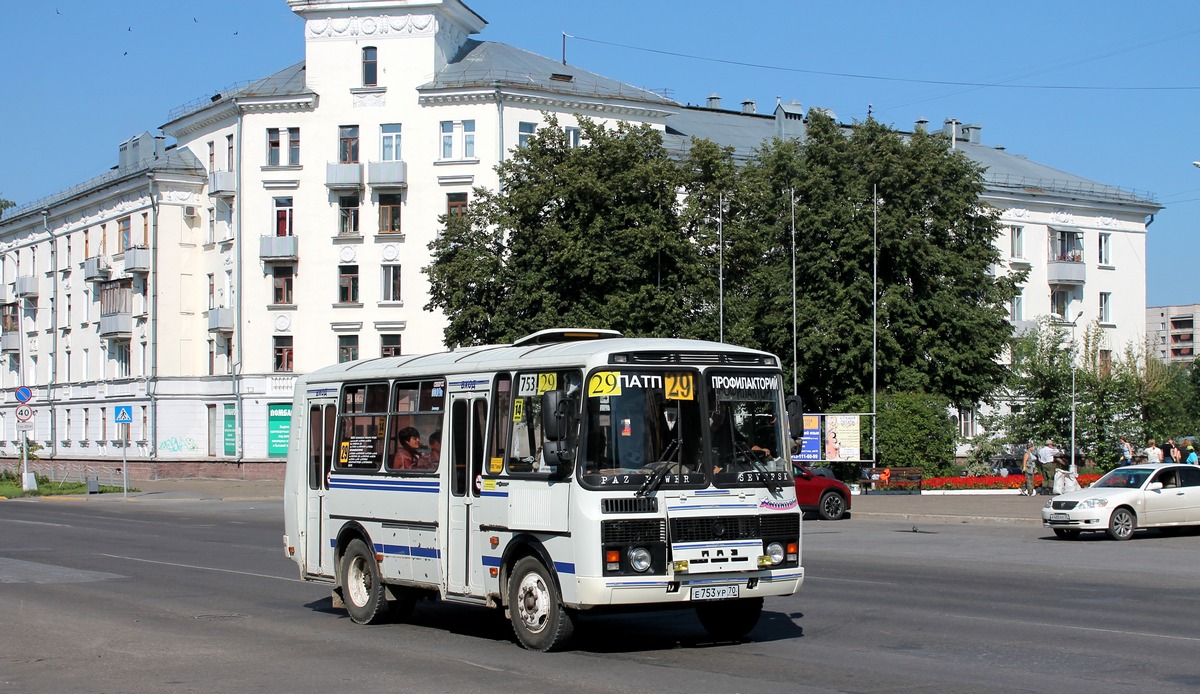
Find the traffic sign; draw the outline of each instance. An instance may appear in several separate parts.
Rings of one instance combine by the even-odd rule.
[[[32,399],[33,395],[32,391],[29,387],[21,386],[15,390],[15,396],[18,401],[22,403],[27,403]]]
[[[17,420],[21,422],[29,422],[33,417],[34,413],[31,407],[25,403],[17,407],[15,412]]]
[[[115,416],[115,424],[132,424],[132,406],[117,406],[114,408]]]
[[[35,427],[33,421],[24,421],[18,420],[15,424],[16,431],[22,431],[26,432],[33,431]]]

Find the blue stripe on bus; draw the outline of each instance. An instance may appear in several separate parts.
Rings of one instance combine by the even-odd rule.
[[[572,563],[558,562],[554,562],[554,569],[560,573],[571,574],[575,574],[575,565]]]
[[[510,494],[507,492],[481,491],[480,494],[483,497],[498,497],[507,498]]]
[[[695,549],[709,547],[757,546],[761,548],[762,540],[744,540],[740,541],[704,542],[671,542],[672,548],[683,549]]]
[[[693,493],[697,496],[720,495],[728,495],[732,493],[731,490],[725,489],[716,489],[714,490],[697,490]]]
[[[501,557],[485,555],[481,557],[483,566],[492,567],[501,567]]]
[[[435,548],[400,545],[393,545],[378,543],[374,545],[375,552],[393,556],[408,556],[422,558],[440,558],[440,552]]]
[[[757,504],[707,504],[705,505],[691,505],[669,506],[670,511],[685,510],[692,510],[713,509],[717,510],[724,509],[758,509]]]
[[[803,578],[803,573],[791,573],[789,574],[778,574],[771,576],[764,576],[760,578],[760,581],[765,581],[769,582],[772,581],[793,580],[799,578]]]
[[[347,489],[414,492],[423,493],[438,493],[440,484],[436,481],[429,482],[416,480],[397,480],[358,478],[330,478],[330,489]]]
[[[610,582],[606,583],[606,587],[610,588],[619,587],[665,587],[669,585],[669,582],[663,581],[626,581],[622,582]]]

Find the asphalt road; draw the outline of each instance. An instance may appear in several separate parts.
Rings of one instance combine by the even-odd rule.
[[[806,585],[796,596],[768,600],[763,621],[743,643],[712,643],[690,611],[584,618],[572,652],[540,655],[519,649],[498,612],[422,602],[410,623],[363,628],[331,608],[328,587],[303,583],[281,551],[281,504],[275,499],[229,500],[143,499],[126,502],[46,499],[0,503],[0,692],[412,691],[421,692],[573,691],[752,692],[770,691],[923,692],[1195,691],[1200,685],[1199,533],[1167,537],[1151,531],[1123,544],[1095,538],[1063,543],[1038,526],[925,520],[857,518],[837,523],[805,522]]]

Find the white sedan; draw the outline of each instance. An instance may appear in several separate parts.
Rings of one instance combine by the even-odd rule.
[[[1180,464],[1151,464],[1116,468],[1087,488],[1053,497],[1047,501],[1042,511],[1043,526],[1053,530],[1060,539],[1074,539],[1083,531],[1104,531],[1114,540],[1128,540],[1138,527],[1170,527],[1200,524],[1200,467]]]

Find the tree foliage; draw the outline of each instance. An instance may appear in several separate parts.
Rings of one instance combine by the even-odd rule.
[[[949,474],[953,467],[957,429],[949,413],[949,400],[943,396],[924,393],[894,392],[881,395],[878,402],[876,441],[878,456],[871,456],[871,423],[867,418],[863,420],[862,443],[863,458],[874,460],[878,466],[903,467],[922,467],[926,476],[939,476]],[[860,394],[837,404],[834,409],[838,411],[866,412],[870,410],[870,398]]]
[[[0,197],[0,218],[4,217],[3,216],[4,210],[15,206],[15,202]]]

